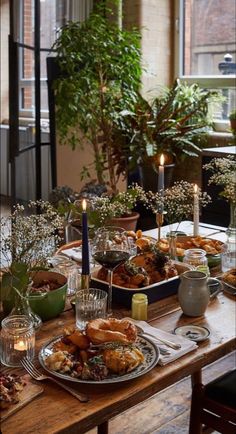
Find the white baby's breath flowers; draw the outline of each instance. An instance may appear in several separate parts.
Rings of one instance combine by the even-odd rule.
[[[110,196],[104,195],[100,197],[94,197],[92,200],[92,206],[97,215],[99,215],[99,225],[101,226],[109,222],[110,218],[117,217],[127,216],[131,215],[133,209],[138,201],[140,192],[138,186],[134,186],[129,188],[124,192],[120,192],[114,196]]]
[[[26,209],[23,205],[17,204],[9,217],[1,217],[0,221],[1,233],[1,245],[0,249],[1,255],[1,260],[5,262],[2,265],[9,267],[12,262],[23,263],[27,265],[28,271],[34,266],[44,266],[48,258],[55,250],[55,248],[60,239],[56,232],[62,227],[63,221],[51,204],[49,202],[41,201],[30,201],[27,207],[28,212],[26,215]],[[32,214],[28,215],[29,211]],[[36,215],[36,209],[38,212]]]
[[[208,183],[221,186],[224,188],[220,194],[227,200],[232,203],[236,204],[236,161],[234,156],[228,155],[227,157],[219,158],[213,158],[209,163],[204,165],[203,168],[212,173],[209,179]]]
[[[193,209],[194,205],[193,200],[194,184],[190,183],[186,181],[178,181],[173,184],[173,186],[164,190],[163,195],[159,192],[155,193],[151,191],[145,192],[140,186],[140,199],[148,209],[150,209],[155,215],[161,207],[164,209],[165,220],[166,220],[168,224],[172,224],[175,222],[180,222],[184,219],[187,218],[193,214]],[[199,204],[204,207],[211,201],[210,197],[207,193],[203,192],[199,188]]]

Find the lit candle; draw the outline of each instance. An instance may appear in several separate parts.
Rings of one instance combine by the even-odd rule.
[[[198,236],[199,234],[199,190],[197,185],[195,183],[194,188],[194,197],[193,214],[193,219],[194,227],[193,234],[194,236]]]
[[[27,349],[27,343],[21,340],[19,341],[14,344],[14,349],[20,351],[26,351]]]
[[[162,198],[164,197],[164,155],[162,154],[160,158],[160,163],[158,171],[158,191]],[[164,207],[163,203],[159,208],[158,212],[161,213],[163,213]]]
[[[82,275],[89,275],[90,273],[89,250],[88,231],[87,214],[86,210],[87,206],[86,200],[84,199],[83,198],[82,205],[82,254]]]

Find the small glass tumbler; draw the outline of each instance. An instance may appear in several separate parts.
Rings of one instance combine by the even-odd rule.
[[[67,277],[67,294],[69,297],[75,294],[78,289],[80,284],[80,280],[79,267],[73,262],[65,259],[64,262],[61,262],[57,264],[53,270],[53,271],[58,272],[62,274],[66,277]]]
[[[35,331],[32,323],[27,316],[21,315],[14,315],[6,317],[2,320],[1,343],[2,350],[1,353],[1,362],[5,365],[11,367],[16,367],[21,366],[21,361],[25,356],[30,360],[34,359],[35,347]]]
[[[231,245],[227,244],[224,244],[222,248],[221,259],[221,269],[223,273],[224,273],[236,267],[236,243],[235,243]]]
[[[208,261],[206,255],[206,251],[201,249],[196,248],[193,249],[189,249],[185,251],[185,255],[183,259],[183,262],[188,264],[193,267],[192,268],[205,273],[205,274],[210,275],[208,264]]]
[[[76,327],[80,329],[84,329],[88,321],[98,318],[105,318],[107,309],[107,294],[104,290],[90,288],[89,289],[79,290],[76,294],[76,301],[75,305],[76,315]]]

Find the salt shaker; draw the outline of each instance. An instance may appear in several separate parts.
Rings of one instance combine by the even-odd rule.
[[[137,293],[133,295],[132,300],[132,318],[136,320],[147,320],[147,315],[148,299],[146,294],[141,293]]]

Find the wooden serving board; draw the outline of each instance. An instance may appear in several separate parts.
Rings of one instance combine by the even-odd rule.
[[[44,390],[44,389],[41,385],[37,384],[32,381],[30,376],[26,375],[22,378],[26,381],[26,384],[23,389],[20,393],[20,400],[17,404],[12,404],[9,408],[1,410],[1,422],[16,412],[29,403],[36,397],[41,394]]]

